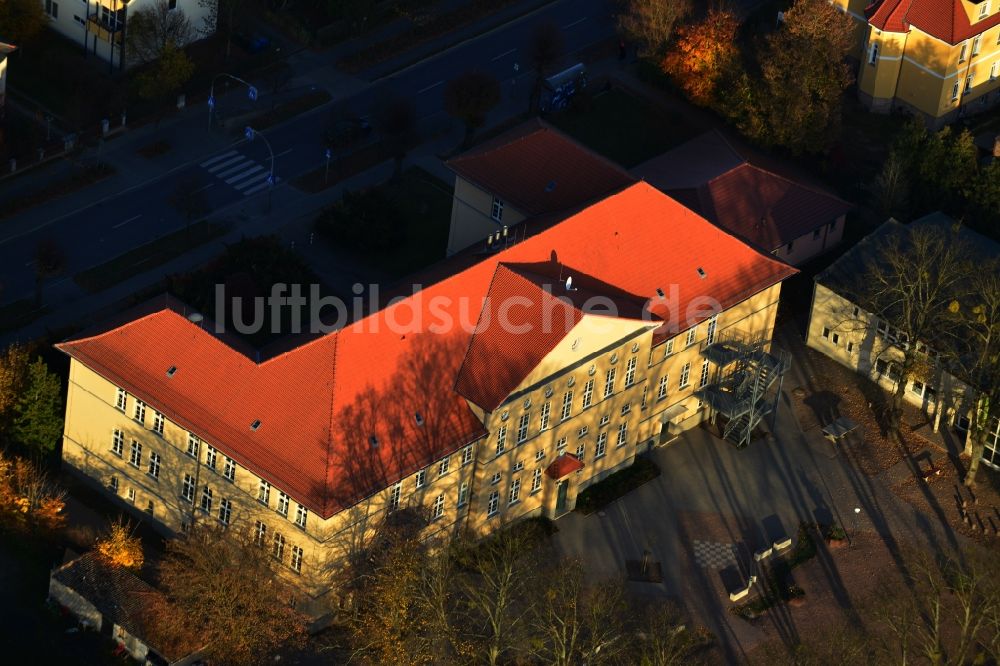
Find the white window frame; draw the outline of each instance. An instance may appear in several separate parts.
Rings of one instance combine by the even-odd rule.
[[[223,474],[224,478],[232,482],[236,481],[235,480],[236,470],[237,466],[235,460],[227,456],[226,455]]]
[[[870,45],[869,52],[868,64],[873,66],[877,64],[878,57],[879,51],[879,44],[877,41],[873,41]]]
[[[664,355],[664,359],[672,355],[673,353],[674,339],[672,338],[667,340],[665,344]]]
[[[499,512],[499,491],[495,489],[489,493],[487,505],[487,517],[491,517],[496,516]]]
[[[688,347],[694,345],[697,339],[697,325],[688,330],[685,342],[686,342],[685,346]]]
[[[625,388],[632,386],[634,384],[637,361],[637,357],[633,355],[627,362],[625,374]]]
[[[616,368],[612,367],[606,373],[605,383],[603,393],[603,397],[606,399],[614,394],[614,390],[616,379]]]
[[[550,401],[546,401],[540,408],[540,432],[548,429],[550,421],[550,417],[551,405]]]
[[[287,517],[290,504],[290,496],[283,491],[279,491],[276,510],[278,514]]]
[[[491,210],[491,218],[497,222],[502,222],[504,209],[504,201],[498,197],[494,196],[492,201]]]
[[[679,389],[686,389],[689,385],[689,380],[691,365],[690,361],[682,367],[679,380]]]
[[[255,535],[254,539],[256,544],[260,547],[263,547],[267,536],[267,525],[258,519],[255,523]]]
[[[124,389],[118,388],[116,398],[116,408],[123,412],[127,411],[127,401],[128,393]]]
[[[714,344],[718,323],[717,319],[719,315],[714,315],[709,321],[707,327],[706,341],[706,345],[710,345]]]
[[[444,510],[445,498],[444,494],[439,494],[435,499],[432,506],[432,514],[431,519],[432,521],[440,519],[444,514]]]
[[[200,503],[200,510],[207,514],[211,513],[213,501],[213,490],[206,484],[203,488]]]
[[[958,99],[960,87],[960,84],[957,80],[953,85],[951,96],[951,101],[955,101]]]
[[[139,423],[144,425],[145,418],[146,404],[142,401],[137,399],[135,405],[133,419]]]
[[[981,48],[981,39],[982,35],[978,35],[973,38],[972,46],[972,50],[971,54],[973,57],[979,55]]]
[[[663,400],[667,398],[668,394],[669,384],[669,374],[664,374],[659,380],[657,391],[657,401]]]
[[[154,479],[158,480],[160,471],[161,462],[161,458],[159,454],[155,452],[150,452],[147,474]]]
[[[285,537],[280,532],[275,532],[272,541],[272,555],[274,559],[280,562],[283,562],[284,550],[286,543]]]
[[[132,439],[130,446],[130,456],[129,463],[134,467],[141,469],[142,463],[142,445],[138,440]]]
[[[188,432],[188,441],[186,455],[193,458],[198,459],[200,450],[200,440],[195,434]]]
[[[958,63],[963,63],[966,59],[968,48],[968,42],[966,41],[961,44],[961,45]]]
[[[601,431],[598,435],[595,446],[595,459],[598,459],[602,457],[606,454],[607,440],[607,431]]]
[[[586,446],[585,442],[578,445],[576,452],[576,456],[578,460],[583,461],[585,457]]]
[[[271,484],[267,481],[263,479],[259,480],[257,501],[265,506],[269,506],[269,501],[271,489]]]
[[[296,516],[294,521],[296,526],[302,529],[306,529],[309,514],[307,508],[300,504],[298,504],[297,507]]]
[[[505,451],[506,433],[506,425],[500,425],[497,431],[496,454],[498,456],[502,455]]]
[[[1000,71],[1000,61],[995,61],[992,65],[990,70],[990,74],[989,76],[990,80],[996,80],[998,76],[998,71]]]
[[[471,444],[464,447],[462,455],[462,465],[464,466],[469,464],[473,462],[474,456],[474,445]]]
[[[393,511],[399,508],[401,496],[401,482],[395,484],[390,488],[387,506],[389,511]]]
[[[699,382],[699,387],[702,388],[707,385],[709,379],[710,371],[710,361],[705,360],[702,365]]]
[[[450,469],[450,455],[439,461],[438,467],[438,476],[443,476],[449,473]]]
[[[181,498],[189,503],[193,503],[195,491],[195,478],[189,474],[185,473],[182,483],[182,491]]]
[[[519,421],[517,435],[517,443],[520,444],[526,441],[528,437],[528,430],[530,419],[530,412],[523,412],[519,418]]]
[[[165,420],[164,416],[161,412],[154,410],[154,416],[152,430],[156,435],[162,436],[164,432],[164,426]]]
[[[291,551],[290,568],[298,574],[301,574],[304,552],[302,547],[293,545]]]
[[[627,442],[627,435],[628,423],[624,421],[618,427],[617,437],[617,441],[616,446],[620,447],[624,446]]]
[[[563,402],[561,413],[561,421],[564,421],[570,418],[572,414],[572,409],[573,391],[571,390],[564,393]]]
[[[980,10],[979,15],[977,20],[981,20],[989,16],[990,12],[990,2],[991,1],[987,0],[980,5]]]
[[[542,468],[537,466],[533,472],[531,493],[537,492],[541,489],[542,485]]]
[[[218,520],[224,525],[229,525],[231,521],[232,507],[232,502],[227,498],[220,498]]]
[[[214,471],[216,471],[218,451],[217,449],[210,445],[206,445],[206,456],[205,465]]]
[[[465,506],[468,502],[469,496],[469,483],[464,481],[459,486],[457,506],[461,507]]]
[[[120,458],[123,458],[124,444],[124,433],[119,429],[114,429],[113,434],[111,451]]]
[[[426,469],[420,469],[415,475],[415,488],[419,489],[423,488],[426,484]]]
[[[508,506],[516,505],[520,500],[520,492],[521,482],[520,478],[515,478],[511,480],[508,496]]]
[[[594,381],[593,377],[585,383],[582,398],[582,408],[586,409],[592,405],[593,399]]]

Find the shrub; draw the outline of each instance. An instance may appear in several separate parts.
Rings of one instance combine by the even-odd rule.
[[[576,505],[576,510],[586,515],[591,514],[623,496],[632,490],[660,475],[660,470],[654,462],[648,458],[638,457],[630,467],[616,472],[599,482],[588,487],[579,494]]]
[[[316,232],[337,244],[365,252],[382,250],[395,246],[400,242],[399,233],[404,227],[403,216],[397,205],[380,189],[346,193],[342,199],[322,212],[315,222]]]

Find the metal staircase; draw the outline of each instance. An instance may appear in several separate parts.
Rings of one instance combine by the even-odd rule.
[[[722,437],[741,449],[749,445],[753,433],[763,418],[777,410],[783,376],[790,365],[790,355],[783,350],[767,349],[769,342],[761,338],[751,338],[732,330],[703,350],[703,356],[715,366],[715,379],[695,394],[711,408],[711,419],[714,424],[719,415],[727,419],[722,430]]]

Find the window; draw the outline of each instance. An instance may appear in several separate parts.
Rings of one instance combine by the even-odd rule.
[[[790,255],[793,251],[794,245],[794,241],[790,242],[786,245],[786,253]]]
[[[959,86],[960,84],[956,81],[953,85],[951,96],[951,100],[953,101],[957,100],[959,91]]]
[[[711,346],[714,342],[717,329],[717,315],[711,318],[708,323],[706,338],[706,344]]]
[[[827,327],[823,327],[822,332],[822,337],[829,339],[832,330]]]
[[[964,62],[966,58],[967,50],[967,43],[963,42],[961,46],[959,57],[959,62]]]
[[[607,371],[604,389],[604,397],[607,398],[613,394],[616,378],[616,368],[611,368]]]
[[[45,9],[46,13],[50,15],[54,19],[58,19],[58,3],[54,2],[51,0],[45,0]]]
[[[543,449],[539,449],[541,450],[536,451],[535,458],[536,461],[539,461],[545,458],[545,453]]]
[[[463,449],[462,456],[462,462],[463,466],[470,464],[473,460],[473,454],[474,452],[473,445],[468,445]]]
[[[679,388],[683,389],[687,387],[689,382],[689,379],[691,364],[690,362],[685,364],[682,368],[679,381]]]
[[[141,467],[142,453],[142,444],[135,440],[132,440],[131,444],[130,459],[130,464],[138,468]]]
[[[584,410],[591,406],[593,398],[594,381],[591,377],[586,383],[583,390],[582,407]]]
[[[462,482],[459,488],[457,505],[461,507],[466,505],[468,501],[469,490],[469,486],[468,482]]]
[[[438,475],[441,476],[445,475],[449,472],[450,466],[450,456],[446,457],[439,462],[438,469]]]
[[[990,70],[990,76],[989,74],[991,80],[995,80],[998,75],[998,71],[1000,71],[1000,61],[998,61],[993,63]]]
[[[271,488],[271,484],[262,479],[259,482],[258,501],[265,505],[269,505],[269,500]]]
[[[624,416],[630,413],[631,407],[631,403],[627,403],[621,407],[621,416]]]
[[[291,549],[291,560],[290,565],[293,571],[300,574],[302,570],[303,554],[303,549],[298,546],[293,546]]]
[[[114,429],[113,434],[112,445],[111,449],[113,453],[119,457],[122,457],[123,453],[124,437],[122,430]]]
[[[154,511],[154,502],[152,501],[148,501],[147,503],[146,512],[150,514],[151,515],[153,515]]]
[[[580,461],[584,461],[586,447],[585,444],[580,444],[577,448],[576,452],[576,456]]]
[[[397,483],[390,489],[388,505],[388,510],[391,511],[398,509],[400,503],[401,491],[401,483]]]
[[[526,412],[520,416],[519,420],[517,436],[517,443],[519,444],[525,442],[528,436],[528,428],[530,417],[530,413]]]
[[[617,446],[619,447],[624,446],[627,442],[627,422],[622,422],[619,426],[617,436]]]
[[[189,457],[198,458],[200,441],[199,441],[198,437],[191,433],[189,433],[188,439],[187,450],[186,452]]]
[[[225,458],[225,462],[223,474],[226,479],[230,481],[234,481],[235,477],[236,467],[235,461],[227,456]]]
[[[701,371],[699,382],[699,387],[703,387],[707,385],[709,379],[710,367],[710,363],[707,359],[706,361],[704,361],[702,366]]]
[[[531,491],[532,493],[536,492],[540,490],[542,485],[542,467],[537,467],[534,471],[532,477],[532,484]]]
[[[879,51],[879,45],[877,42],[873,42],[870,46],[869,53],[869,57],[868,61],[870,65],[876,65],[878,57]]]
[[[223,497],[220,501],[218,520],[224,525],[229,525],[231,521],[232,505],[231,501]]]
[[[519,478],[514,478],[511,482],[509,493],[508,505],[510,506],[515,504],[519,501],[519,497],[520,489],[521,482]]]
[[[540,430],[542,431],[546,430],[549,426],[551,403],[548,401],[542,404],[540,412]]]
[[[136,493],[135,488],[129,487],[127,490],[127,499],[134,504],[136,497]]]
[[[604,456],[606,452],[607,438],[607,431],[599,433],[596,443],[595,450],[595,458],[600,458]]]
[[[154,410],[154,417],[152,430],[155,433],[162,436],[164,432],[164,415],[159,412]]]
[[[848,353],[852,353],[854,348],[854,343],[850,341],[846,345]]]
[[[503,216],[504,202],[497,197],[493,197],[492,205],[491,210],[491,215],[492,219],[498,222],[502,221]]]
[[[159,476],[161,459],[159,454],[155,452],[151,452],[149,457],[148,474],[151,477],[158,480]]]
[[[146,404],[140,400],[136,400],[135,408],[134,413],[134,420],[142,424],[144,424]]]
[[[972,55],[975,56],[980,53],[981,35],[977,35],[973,40],[972,47]]]
[[[175,9],[177,5],[177,0],[168,0],[168,9],[171,10]]]
[[[567,445],[567,437],[564,436],[559,439],[556,444],[557,452],[558,455],[563,452]]]
[[[813,232],[813,237],[812,235],[813,240],[817,240],[820,238],[821,234],[821,230],[816,228]]]
[[[279,533],[275,533],[273,538],[272,553],[273,558],[279,562],[283,561],[284,551],[286,541],[283,535]]]
[[[501,480],[502,479],[502,475],[500,472],[496,472],[492,475],[491,480],[491,485],[493,485],[498,484]]]
[[[831,338],[833,345],[838,346],[839,346],[839,342],[840,338],[839,334],[835,333],[834,333]]]
[[[499,491],[493,489],[490,493],[488,498],[487,515],[489,517],[495,516],[498,512],[499,506]]]
[[[923,396],[924,392],[924,383],[917,381],[913,381],[910,390],[914,393],[919,396]]]
[[[585,437],[588,434],[589,430],[589,426],[585,425],[578,430],[578,437],[583,438],[581,437]]]
[[[974,75],[970,73],[966,78],[965,82],[964,93],[962,94],[966,94],[970,92],[973,86],[973,81]]]
[[[194,498],[194,478],[189,474],[185,474],[184,477],[182,487],[182,497],[186,502],[192,503]]]
[[[627,361],[625,376],[625,388],[630,387],[634,383],[637,360],[637,356],[633,356]]]
[[[498,428],[497,432],[496,453],[497,456],[501,455],[505,449],[506,431],[506,427],[507,426],[503,425]]]
[[[426,482],[426,469],[422,469],[416,473],[415,478],[415,488],[419,489],[425,486]]]
[[[266,535],[267,529],[266,525],[258,519],[255,523],[255,541],[256,545],[263,547],[265,542]]]
[[[690,347],[695,343],[697,335],[697,327],[693,327],[687,332],[686,341],[686,347]]]
[[[119,388],[117,391],[116,404],[116,408],[122,411],[126,411],[127,399],[127,392]]]
[[[610,419],[609,415],[605,414],[600,418],[599,425],[600,426],[602,427],[608,424]]]
[[[308,513],[308,509],[302,505],[300,503],[297,508],[295,523],[298,527],[305,529],[307,524]]]
[[[119,487],[119,480],[117,476],[112,476],[109,481],[108,487],[113,493],[117,494]]]
[[[561,420],[565,421],[571,416],[572,412],[572,407],[573,391],[567,391],[564,395],[561,416]]]
[[[207,444],[206,449],[206,457],[205,464],[214,471],[216,470],[217,458],[217,449]]]
[[[285,493],[279,490],[278,497],[277,508],[277,512],[281,515],[287,518],[290,502],[290,497]]]
[[[433,503],[432,514],[432,520],[436,520],[441,518],[444,514],[444,510],[445,498],[444,494],[439,494],[435,499]]]
[[[659,401],[665,399],[667,396],[668,391],[669,375],[663,375],[659,380],[657,390],[657,400]]]
[[[517,472],[522,471],[524,467],[524,464],[523,460],[517,460],[514,465],[512,469],[513,472]]]
[[[669,357],[673,352],[673,345],[674,339],[670,339],[666,341],[664,352],[664,358]]]
[[[213,498],[213,491],[209,486],[205,485],[203,488],[200,507],[203,512],[210,513],[212,508]]]
[[[990,8],[990,4],[989,0],[988,0],[980,5],[978,18],[982,19],[989,15]],[[974,48],[974,53],[978,52]],[[977,36],[977,40],[979,39]]]

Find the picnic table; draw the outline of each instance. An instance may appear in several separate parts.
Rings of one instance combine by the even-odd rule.
[[[847,417],[839,417],[831,423],[824,427],[822,430],[823,435],[831,441],[835,443],[857,429],[859,425],[851,419]]]

